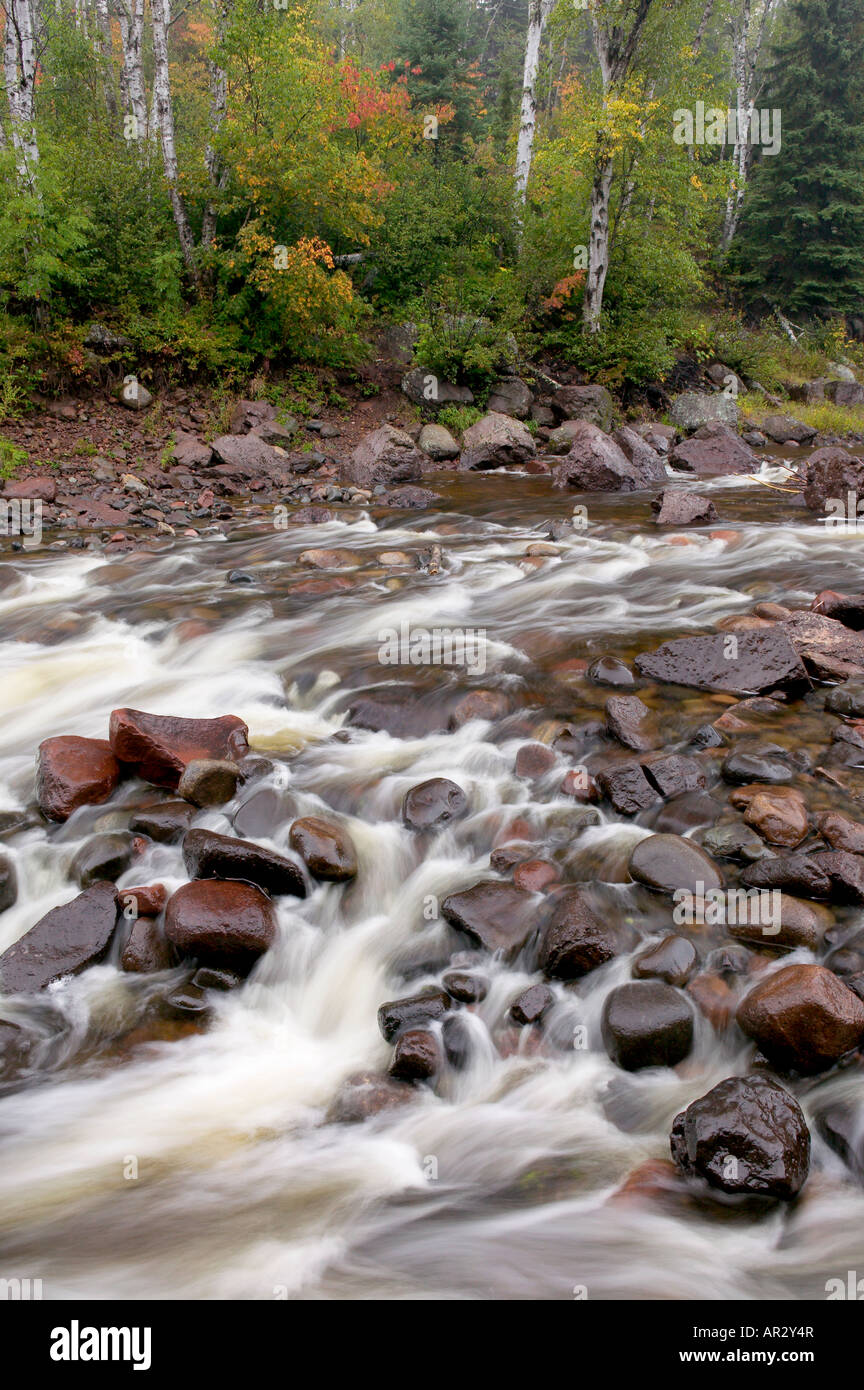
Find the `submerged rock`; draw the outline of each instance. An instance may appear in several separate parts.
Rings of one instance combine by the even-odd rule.
[[[432,778],[410,789],[403,798],[402,809],[403,822],[412,829],[423,831],[437,829],[464,815],[467,810],[467,800],[463,789],[447,778]]]
[[[804,664],[786,632],[778,626],[753,631],[682,638],[665,643],[652,653],[644,653],[636,658],[636,666],[641,674],[653,680],[705,690],[725,692],[743,696],[783,689],[796,691],[809,685]]]

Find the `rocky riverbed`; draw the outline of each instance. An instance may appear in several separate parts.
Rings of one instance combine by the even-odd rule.
[[[90,503],[116,510],[124,482],[106,478],[102,495],[45,489],[41,542],[6,539],[0,596],[0,907],[0,1155],[0,1271],[43,1281],[44,1297],[213,1298],[825,1298],[828,1282],[861,1267],[864,1157],[864,601],[854,495],[864,495],[864,467],[850,450],[774,420],[772,437],[742,437],[718,395],[692,393],[673,425],[614,426],[599,388],[575,385],[530,403],[536,428],[496,410],[448,445],[439,424],[378,419],[303,472],[266,403],[240,402],[231,434],[203,443],[185,475],[154,468],[122,521],[99,521]],[[39,497],[37,468],[4,489],[7,500]]]

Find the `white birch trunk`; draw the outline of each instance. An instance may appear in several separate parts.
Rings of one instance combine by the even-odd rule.
[[[148,111],[142,59],[144,24],[144,0],[118,0],[118,13],[122,50],[121,95],[125,115],[133,119],[126,131],[127,138],[145,141],[149,133]]]
[[[740,219],[753,160],[753,148],[750,138],[750,122],[755,110],[758,93],[758,65],[768,26],[777,0],[764,0],[758,22],[758,30],[754,38],[753,30],[757,22],[753,10],[752,0],[742,0],[741,9],[736,13],[733,29],[733,74],[736,108],[736,133],[733,154],[734,176],[727,195],[723,229],[720,245],[722,253],[728,251],[734,239]]]
[[[219,64],[208,58],[208,66],[210,90],[210,125],[211,137],[205,149],[205,166],[214,192],[221,192],[226,185],[228,172],[222,162],[215,144],[227,110],[227,75]],[[211,197],[206,205],[202,221],[201,245],[205,250],[211,246],[215,237],[217,217],[216,199]],[[228,15],[229,0],[222,7],[217,28],[217,43],[223,38]]]
[[[543,34],[554,0],[529,0],[529,18],[525,49],[520,124],[518,138],[515,177],[516,192],[521,204],[525,202],[533,155],[537,115],[536,85]]]
[[[10,128],[20,182],[32,193],[36,192],[35,173],[40,158],[34,120],[35,106],[36,52],[34,18],[30,0],[9,0],[4,48],[4,68],[10,117]]]
[[[194,242],[185,206],[178,185],[178,173],[167,39],[170,20],[170,0],[151,0],[151,10],[154,50],[154,96],[155,118],[162,150],[163,166],[184,263],[193,281],[198,282]]]

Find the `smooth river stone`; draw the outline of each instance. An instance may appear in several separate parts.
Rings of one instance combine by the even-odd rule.
[[[671,895],[681,889],[695,894],[723,887],[723,878],[713,860],[692,841],[675,835],[657,834],[640,841],[633,850],[629,863],[629,871],[632,878],[655,891]]]

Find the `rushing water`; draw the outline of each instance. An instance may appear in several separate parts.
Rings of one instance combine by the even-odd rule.
[[[266,521],[120,558],[46,550],[5,558],[16,568],[0,594],[0,811],[32,802],[34,754],[41,739],[61,732],[104,737],[114,706],[200,717],[232,712],[248,722],[252,747],[274,761],[267,778],[285,812],[262,823],[232,806],[201,814],[196,823],[284,849],[294,815],[339,812],[359,849],[360,875],[350,887],[322,883],[306,900],[277,899],[280,938],[242,989],[218,997],[210,1030],[166,1039],[133,1032],[149,999],[175,977],[130,977],[109,961],[31,1002],[0,1001],[0,1015],[25,1021],[41,1035],[41,1069],[0,1096],[0,1275],[42,1278],[45,1298],[571,1298],[580,1287],[592,1298],[822,1298],[826,1279],[864,1268],[864,1193],[814,1133],[814,1167],[801,1201],[756,1222],[610,1198],[625,1176],[648,1158],[666,1158],[674,1114],[725,1077],[747,1069],[749,1052],[733,1032],[721,1040],[700,1017],[693,1054],[675,1070],[620,1073],[597,1040],[604,995],[630,975],[630,957],[620,958],[573,987],[559,986],[544,1040],[506,1024],[508,1002],[531,977],[518,967],[483,961],[492,988],[471,1016],[472,1062],[409,1105],[357,1126],[323,1122],[343,1078],[388,1065],[376,1019],[379,1004],[439,979],[449,938],[422,905],[489,875],[489,847],[509,819],[531,817],[564,862],[588,864],[627,900],[626,852],[647,830],[604,809],[593,817],[555,790],[556,776],[533,783],[514,777],[515,750],[545,722],[597,716],[610,690],[555,678],[560,662],[608,653],[627,658],[671,635],[702,630],[762,599],[807,603],[820,588],[860,589],[861,536],[810,520],[776,468],[759,483],[712,483],[724,538],[694,532],[683,546],[653,526],[647,497],[590,499],[588,528],[556,535],[557,554],[526,560],[526,549],[574,507],[544,479],[502,474],[432,480],[447,497],[439,512],[366,514],[314,527],[277,529]],[[145,789],[130,783],[106,806],[81,810],[65,828],[28,825],[7,837],[20,880],[19,902],[0,918],[0,950],[76,891],[67,875],[76,850],[94,830],[123,828]],[[471,722],[454,731],[400,739],[343,727],[348,694],[397,679],[419,687],[417,709],[471,685],[505,689],[523,716],[521,724]],[[482,629],[485,675],[381,666],[379,632],[403,624]],[[405,829],[399,813],[405,790],[431,776],[450,776],[467,791],[470,815],[431,838]],[[647,689],[639,693],[662,712],[671,746],[725,707],[723,697]],[[334,593],[310,593],[296,557],[308,547],[348,548],[365,563]],[[119,884],[185,881],[179,847],[152,844]],[[798,1088],[804,1112],[861,1086],[844,1074]],[[439,572],[387,568],[376,557],[395,548],[422,557],[440,546]],[[660,939],[670,921],[632,898],[644,940]],[[808,736],[807,720],[772,724],[771,739],[795,746]],[[564,1042],[579,1022],[594,1046],[576,1051]],[[254,582],[228,583],[235,569]]]

